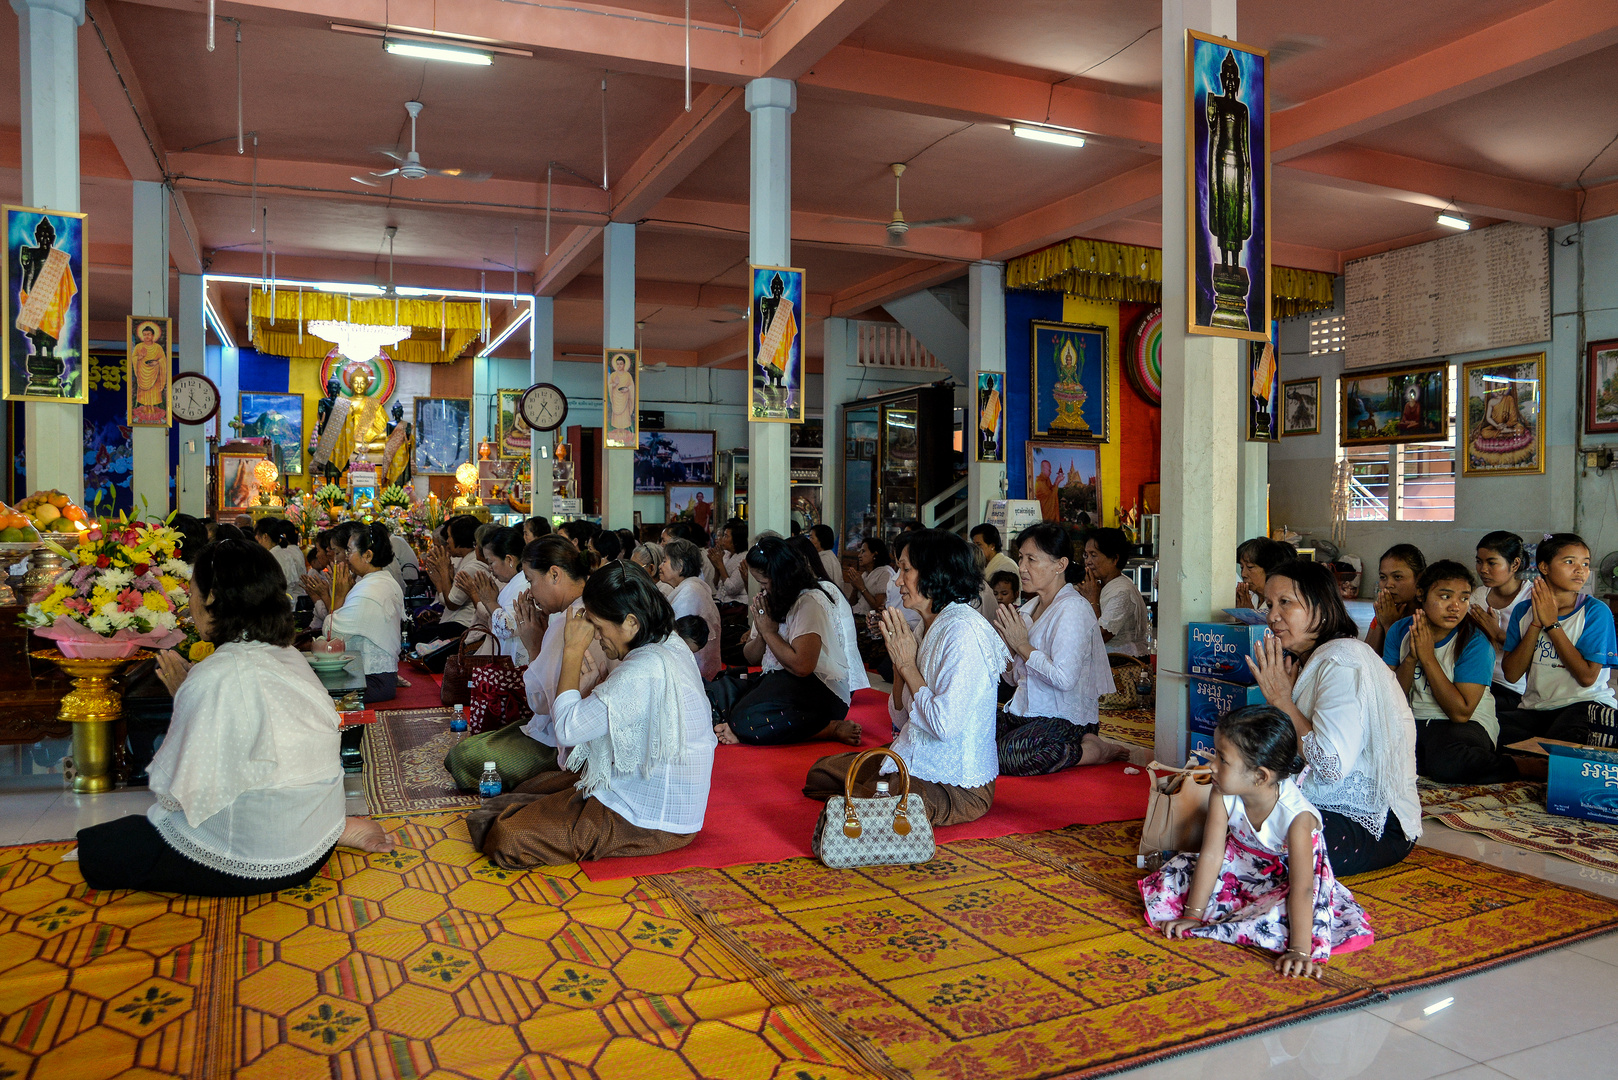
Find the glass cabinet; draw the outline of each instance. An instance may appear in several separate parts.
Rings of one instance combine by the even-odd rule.
[[[922,505],[953,483],[953,391],[943,387],[919,387],[843,405],[843,506],[841,543],[846,545],[873,534],[890,541],[906,523],[919,519]]]

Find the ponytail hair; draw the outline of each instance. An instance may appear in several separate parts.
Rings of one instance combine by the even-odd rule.
[[[543,572],[556,566],[574,581],[583,582],[590,576],[590,562],[580,549],[559,533],[552,533],[528,544],[522,551],[522,563],[525,568]]]
[[[394,556],[390,535],[386,527],[378,523],[367,524],[357,521],[349,521],[338,526],[334,532],[333,544],[346,552],[352,546],[362,553],[368,553],[373,566],[380,569],[393,562]]]
[[[1296,730],[1290,718],[1279,710],[1269,705],[1252,705],[1233,710],[1218,721],[1216,730],[1239,755],[1249,770],[1267,769],[1280,781],[1301,772],[1305,766]]]

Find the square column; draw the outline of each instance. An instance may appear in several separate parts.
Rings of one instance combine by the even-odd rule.
[[[1255,537],[1268,535],[1268,462],[1271,443],[1246,440],[1249,408],[1249,377],[1246,348],[1252,343],[1242,341],[1239,346],[1238,436],[1241,440],[1238,456],[1238,489],[1237,526],[1238,542]],[[1233,564],[1228,571],[1233,583],[1237,572]]]
[[[823,357],[823,411],[824,453],[822,469],[822,520],[831,526],[838,536],[838,550],[842,551],[849,538],[844,531],[842,496],[842,475],[839,469],[839,457],[844,438],[841,421],[841,406],[849,401],[858,383],[857,326],[851,319],[827,318],[822,324],[824,338]]]
[[[796,109],[796,86],[790,79],[760,78],[747,84],[744,104],[751,117],[750,170],[750,261],[757,265],[789,266],[791,262],[791,115]],[[790,535],[790,483],[789,424],[770,422],[749,422],[748,516],[751,536],[768,529],[784,536]]]
[[[21,164],[23,205],[77,213],[80,207],[78,47],[77,32],[85,17],[84,0],[11,0],[19,22],[21,103]],[[29,491],[55,487],[82,504],[84,435],[81,405],[31,401],[25,405],[25,464]],[[87,326],[81,333],[83,347],[88,348]]]
[[[1001,406],[1004,411],[1006,361],[1005,304],[1003,263],[980,261],[972,264],[968,271],[969,299],[968,354],[969,376],[964,446],[966,453],[968,488],[967,529],[987,520],[987,502],[1004,497],[1007,463],[981,463],[977,462],[978,386],[980,373],[996,374]],[[1005,537],[1006,545],[1010,547],[1010,537]]]
[[[1246,341],[1187,333],[1185,30],[1194,29],[1235,39],[1237,0],[1162,0],[1163,261],[1162,434],[1162,500],[1159,554],[1158,681],[1155,755],[1164,762],[1182,762],[1185,755],[1187,694],[1184,672],[1188,622],[1206,621],[1232,601],[1239,486],[1237,463],[1241,450],[1242,363]]]
[[[179,279],[179,309],[175,335],[180,370],[206,374],[206,332],[204,308],[204,278],[200,275],[180,274]],[[206,514],[206,464],[207,458],[206,425],[178,424],[179,428],[179,459],[176,480],[176,501],[179,511],[201,518]]]
[[[161,182],[133,181],[133,229],[131,315],[166,317],[168,312],[169,219],[166,188]],[[170,510],[168,431],[167,427],[135,426],[132,430],[132,490],[135,515],[165,518]]]
[[[554,383],[554,301],[552,297],[535,295],[532,299],[532,314],[530,322],[530,383]],[[532,432],[531,461],[531,483],[532,515],[550,520],[552,512],[553,483],[552,454],[555,432],[536,432]]]
[[[635,226],[631,223],[612,222],[605,227],[603,239],[604,349],[635,348]],[[613,529],[633,528],[633,448],[614,449],[602,447],[602,526]],[[605,428],[607,404],[603,396],[603,432]],[[637,402],[642,387],[637,381]]]

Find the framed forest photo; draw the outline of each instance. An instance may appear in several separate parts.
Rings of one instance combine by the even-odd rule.
[[[1448,364],[1438,363],[1388,371],[1365,373],[1356,372],[1339,376],[1340,396],[1342,403],[1342,446],[1355,446],[1444,440],[1448,435]]]

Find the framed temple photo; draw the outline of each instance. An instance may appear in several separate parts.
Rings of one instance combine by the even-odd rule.
[[[666,521],[689,520],[706,530],[711,527],[715,511],[717,488],[711,484],[677,484],[669,484],[666,489]]]
[[[604,419],[603,447],[613,449],[634,449],[638,447],[639,418],[639,387],[640,365],[638,349],[609,349],[604,351],[604,395],[603,399]]]
[[[0,208],[6,247],[4,263],[0,268],[0,315],[4,321],[4,336],[0,338],[0,361],[3,365],[3,393],[5,400],[87,404],[89,397],[86,355],[86,214],[6,205]]]
[[[641,431],[633,465],[633,491],[637,494],[654,494],[664,491],[669,484],[694,484],[711,485],[715,484],[716,432],[712,430],[692,430],[660,429]]]
[[[805,304],[804,270],[793,267],[749,266],[750,298],[748,317],[748,355],[749,385],[747,418],[751,421],[803,423],[805,418],[805,370],[802,333]]]
[[[1506,358],[1469,362],[1462,366],[1461,391],[1464,407],[1461,418],[1462,476],[1483,476],[1542,474],[1545,470],[1543,417],[1545,365],[1544,352]]]
[[[1186,145],[1188,332],[1261,341],[1269,339],[1271,319],[1269,105],[1267,51],[1192,30],[1187,30],[1185,91]]]
[[[503,389],[497,391],[497,410],[498,456],[503,460],[524,460],[529,458],[533,445],[533,434],[522,414],[521,405],[526,389],[516,390]]]
[[[1100,525],[1102,498],[1100,475],[1099,449],[1096,445],[1080,446],[1029,441],[1025,444],[1027,460],[1027,498],[1040,502],[1042,520],[1087,525]]]
[[[299,393],[268,393],[240,392],[239,397],[239,414],[242,424],[242,436],[268,439],[272,449],[271,457],[282,475],[303,475],[303,395]]]
[[[1109,442],[1108,423],[1109,345],[1107,328],[1101,326],[1035,321],[1030,322],[1032,406],[1030,410],[1032,436],[1038,439]]]
[[[1355,446],[1444,440],[1449,436],[1448,364],[1440,363],[1380,372],[1339,375],[1340,397],[1342,404],[1342,446]]]
[[[1586,374],[1585,382],[1586,403],[1584,433],[1591,434],[1618,432],[1618,338],[1587,343]]]
[[[221,452],[216,456],[216,518],[223,519],[226,514],[246,513],[259,505],[259,484],[256,471],[259,463],[268,459],[261,453]]]
[[[1281,382],[1281,408],[1282,412],[1281,433],[1283,437],[1318,434],[1320,430],[1320,413],[1319,402],[1321,379],[1317,377]]]
[[[421,475],[454,475],[457,466],[473,460],[472,398],[433,398],[419,397],[414,400],[416,439],[413,462],[414,473]]]
[[[1005,439],[1004,374],[1000,372],[979,372],[976,399],[976,461],[982,463],[998,463],[1005,461]]]
[[[1249,361],[1247,441],[1275,442],[1279,440],[1280,384],[1278,376],[1277,351],[1272,342],[1248,342]]]
[[[172,323],[167,317],[126,317],[126,347],[127,421],[130,426],[170,427],[172,420],[172,354],[171,345]]]

